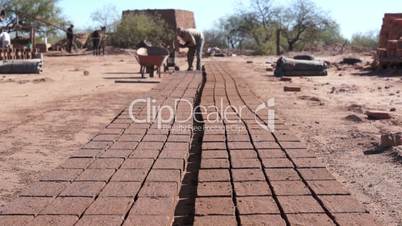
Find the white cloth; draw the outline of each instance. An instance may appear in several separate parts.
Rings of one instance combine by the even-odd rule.
[[[0,35],[0,39],[1,47],[4,48],[9,47],[11,44],[11,39],[9,33],[5,32],[2,32]]]

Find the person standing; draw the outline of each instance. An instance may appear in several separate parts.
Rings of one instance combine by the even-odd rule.
[[[7,48],[11,47],[11,40],[10,36],[8,32],[6,32],[4,28],[1,29],[0,38],[0,42],[1,48]]]
[[[67,52],[71,53],[73,44],[74,37],[74,33],[73,31],[74,25],[70,25],[70,26],[67,30],[66,34],[67,38]]]
[[[93,48],[93,54],[96,55],[100,55],[100,41],[101,37],[100,36],[99,30],[95,30],[92,34],[91,36],[92,40]]]
[[[195,55],[197,58],[196,66],[196,70],[201,70],[201,66],[202,54],[204,43],[204,38],[203,34],[195,29],[184,29],[179,27],[176,32],[177,36],[182,39],[183,42],[184,40],[184,44],[179,44],[178,46],[182,48],[188,48],[187,61],[188,59],[188,71],[194,70],[193,69],[193,63]]]

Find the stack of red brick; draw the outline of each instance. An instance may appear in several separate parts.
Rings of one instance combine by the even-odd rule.
[[[402,13],[400,14],[385,14],[383,19],[383,23],[380,35],[380,41],[378,51],[378,57],[380,62],[385,63],[390,61],[394,62],[399,60],[402,63]]]

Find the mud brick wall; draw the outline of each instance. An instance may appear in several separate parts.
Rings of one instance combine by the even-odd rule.
[[[126,16],[138,14],[143,14],[151,16],[160,16],[168,25],[172,30],[176,30],[177,27],[190,28],[196,28],[196,26],[193,12],[184,10],[168,9],[147,9],[145,10],[129,10],[123,11],[123,18]]]
[[[382,63],[391,59],[395,59],[402,58],[402,13],[396,14],[385,14],[383,20],[383,24],[381,30],[379,44],[379,48],[377,51],[377,56]],[[390,60],[393,61],[395,60]]]

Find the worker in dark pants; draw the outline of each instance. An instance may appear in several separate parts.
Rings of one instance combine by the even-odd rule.
[[[100,34],[98,30],[95,30],[92,34],[92,35],[91,39],[92,37],[93,50],[93,54],[96,55],[100,55],[100,38],[101,40]]]
[[[194,29],[189,29],[177,28],[177,36],[183,40],[185,44],[179,44],[178,46],[182,48],[188,48],[187,61],[188,59],[188,71],[192,71],[193,69],[193,64],[194,58],[196,55],[197,59],[196,66],[196,70],[201,70],[201,66],[202,54],[204,43],[204,37],[202,33]]]
[[[74,25],[70,25],[70,26],[67,30],[66,34],[67,38],[67,52],[71,53],[73,44],[74,35],[73,31]]]

